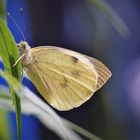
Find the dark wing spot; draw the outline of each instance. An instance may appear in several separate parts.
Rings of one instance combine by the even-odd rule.
[[[35,56],[32,56],[32,62],[34,63],[38,63],[38,62]]]
[[[76,63],[80,60],[78,58],[71,56],[72,58],[73,63]]]
[[[68,87],[68,82],[66,78],[64,76],[64,80],[61,84],[61,85],[63,88]]]
[[[73,70],[71,73],[72,76],[76,78],[80,76],[80,74],[79,70]]]

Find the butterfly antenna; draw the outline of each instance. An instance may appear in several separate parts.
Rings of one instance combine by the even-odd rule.
[[[24,41],[26,40],[25,37],[25,36],[21,29],[18,25],[15,20],[11,15],[9,12],[7,14],[11,19],[19,30],[22,36]]]
[[[24,32],[26,32],[25,23],[24,17],[23,8],[20,8],[20,12],[22,17],[23,28]]]

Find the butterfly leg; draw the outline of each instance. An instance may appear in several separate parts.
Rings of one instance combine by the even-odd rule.
[[[24,54],[20,56],[13,66],[14,67],[20,62],[18,61],[22,61],[20,60],[26,55]]]

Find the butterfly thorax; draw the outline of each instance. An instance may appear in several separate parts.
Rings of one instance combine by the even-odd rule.
[[[23,41],[22,41],[18,44],[20,56],[22,57],[21,60],[22,67],[24,68],[31,64],[32,62],[32,58],[30,52],[30,47],[27,42]]]

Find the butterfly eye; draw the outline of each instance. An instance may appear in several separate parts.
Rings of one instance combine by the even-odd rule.
[[[20,55],[24,54],[26,50],[26,46],[24,45],[19,44],[17,45],[20,53]]]

